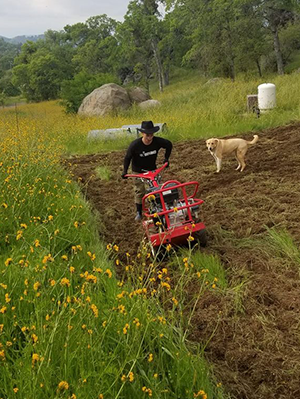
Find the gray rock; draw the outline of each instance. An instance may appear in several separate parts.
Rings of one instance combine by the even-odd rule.
[[[120,86],[114,83],[110,83],[104,85],[99,88],[95,89],[92,93],[85,97],[82,103],[79,108],[78,113],[79,115],[94,116],[102,116],[116,112],[120,110],[126,110],[131,106],[131,102],[128,94],[126,90]]]
[[[140,103],[148,100],[151,99],[150,95],[148,94],[146,90],[139,87],[134,87],[129,89],[128,90],[128,94],[132,103]]]

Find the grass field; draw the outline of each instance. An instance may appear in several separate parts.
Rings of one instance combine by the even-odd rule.
[[[218,260],[203,254],[201,259],[194,260],[190,251],[174,258],[178,265],[178,284],[170,286],[168,269],[152,263],[147,245],[141,246],[137,259],[128,258],[124,267],[128,272],[125,280],[116,277],[114,265],[120,263],[118,246],[101,243],[96,228],[101,221],[101,214],[98,220],[71,177],[61,166],[62,156],[124,149],[133,138],[121,137],[117,140],[86,141],[88,130],[120,127],[125,124],[136,124],[148,119],[167,123],[169,130],[167,134],[174,142],[183,140],[235,134],[284,124],[299,119],[299,79],[297,74],[272,78],[277,88],[277,108],[257,120],[254,114],[246,114],[246,95],[256,92],[258,81],[238,81],[234,83],[225,80],[213,85],[205,85],[203,78],[195,76],[175,81],[162,94],[153,91],[152,96],[162,102],[162,106],[154,111],[143,112],[137,108],[114,117],[99,119],[66,115],[57,102],[21,105],[0,110],[0,173],[2,184],[0,203],[1,228],[0,235],[0,397],[4,399],[17,398],[129,398],[151,397],[156,398],[222,398],[226,396],[205,360],[201,346],[188,344],[186,337],[192,313],[183,316],[182,299],[190,281],[199,280],[196,298],[212,288],[213,280],[206,284],[205,267],[217,270],[212,278],[220,279],[226,288],[226,278]],[[150,283],[154,275],[158,276],[155,287]],[[99,171],[109,177],[104,168]]]

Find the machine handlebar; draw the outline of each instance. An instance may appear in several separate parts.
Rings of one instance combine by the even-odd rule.
[[[151,171],[147,171],[143,173],[137,174],[126,174],[125,177],[128,178],[128,177],[145,179],[153,182],[154,180],[155,182],[156,178],[159,174],[162,171],[168,166],[168,162],[165,162],[161,167],[155,170]]]

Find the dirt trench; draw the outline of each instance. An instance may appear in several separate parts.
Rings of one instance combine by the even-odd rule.
[[[226,270],[228,281],[232,286],[239,281],[247,280],[238,304],[233,290],[225,296],[216,292],[207,291],[196,307],[189,339],[199,342],[209,342],[204,352],[211,363],[218,379],[233,398],[244,399],[300,398],[300,297],[299,264],[287,261],[264,250],[260,247],[236,245],[245,238],[259,240],[266,235],[267,229],[274,227],[288,232],[299,247],[300,240],[300,209],[299,204],[300,192],[299,164],[300,160],[300,122],[259,132],[259,140],[257,144],[249,148],[246,158],[247,168],[241,173],[235,170],[236,164],[234,157],[224,158],[221,172],[217,175],[215,162],[207,150],[203,139],[192,141],[175,143],[168,168],[162,179],[175,179],[182,181],[197,180],[200,184],[198,197],[204,200],[202,211],[207,229],[209,242],[205,252],[219,255]],[[144,235],[141,225],[133,221],[135,213],[132,182],[120,178],[125,151],[77,156],[67,160],[75,181],[79,179],[84,194],[95,210],[99,212],[101,221],[100,233],[105,243],[116,243],[123,254],[136,252]],[[113,174],[109,181],[101,180],[94,170],[99,166],[108,167]],[[252,141],[252,133],[246,133],[239,136]],[[162,161],[162,153],[158,163]]]

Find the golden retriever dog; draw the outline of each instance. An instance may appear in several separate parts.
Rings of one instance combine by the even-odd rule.
[[[239,138],[235,138],[223,139],[213,138],[206,140],[206,145],[209,151],[214,158],[216,162],[217,168],[217,172],[220,172],[222,163],[223,156],[234,153],[238,163],[236,170],[240,170],[242,172],[246,166],[245,161],[245,156],[249,145],[255,144],[258,140],[258,135],[254,135],[253,141],[247,141],[243,139]]]

